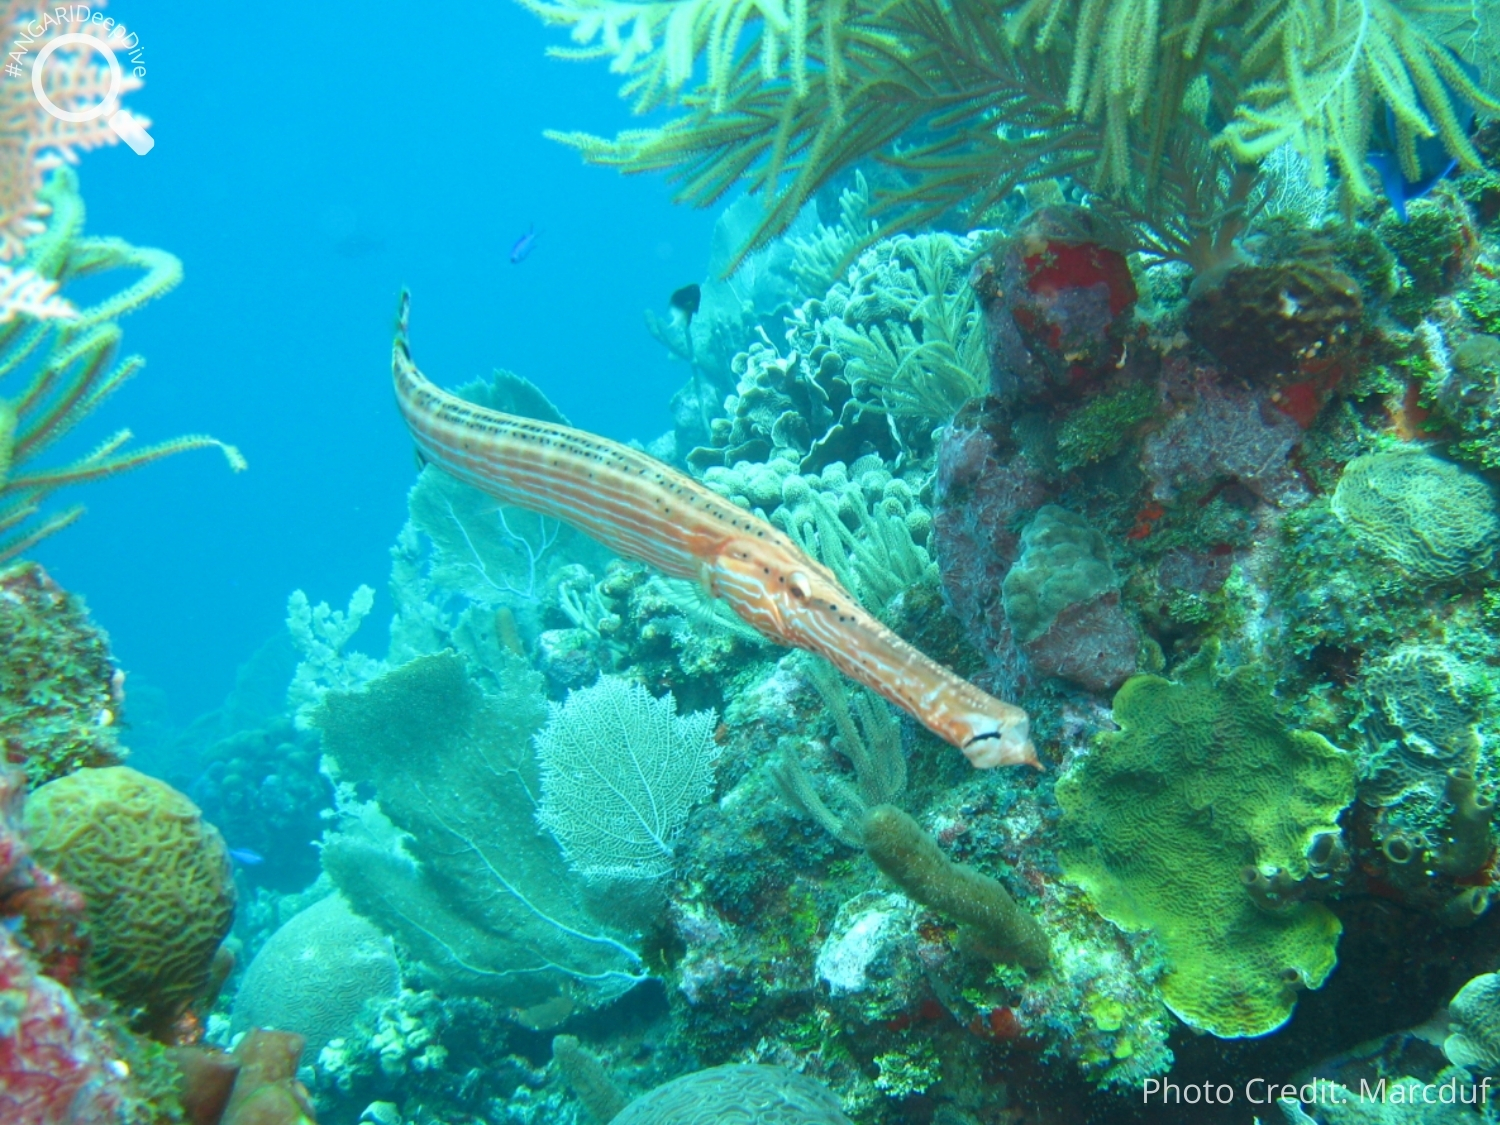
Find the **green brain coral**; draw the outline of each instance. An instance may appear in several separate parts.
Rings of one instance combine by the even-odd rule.
[[[1113,717],[1122,729],[1100,735],[1094,749],[1058,781],[1057,798],[1064,812],[1063,867],[1068,878],[1085,889],[1103,916],[1127,930],[1151,930],[1163,944],[1172,968],[1160,985],[1164,1001],[1185,1023],[1225,1038],[1265,1035],[1289,1019],[1298,987],[1318,988],[1334,966],[1340,923],[1321,903],[1290,902],[1272,913],[1257,906],[1244,881],[1247,868],[1278,868],[1293,882],[1309,877],[1308,849],[1320,835],[1337,832],[1337,815],[1354,798],[1354,758],[1314,733],[1288,730],[1277,716],[1268,690],[1248,667],[1217,679],[1210,659],[1201,659],[1176,683],[1154,676],[1134,676],[1116,694]]]
[[[126,767],[84,768],[38,788],[25,804],[25,832],[37,861],[77,889],[86,902],[92,948],[86,968],[88,983],[131,1015],[136,1027],[162,1038],[210,987],[216,952],[232,924],[235,902],[229,857],[221,836],[187,797],[165,783]]]
[[[1402,569],[1411,578],[1429,583],[1457,578],[1488,566],[1500,539],[1500,524],[1491,487],[1481,478],[1453,464],[1421,452],[1375,453],[1353,459],[1345,468],[1332,500],[1333,511],[1363,546]]]
[[[774,1065],[730,1064],[686,1074],[636,1099],[612,1120],[611,1125],[850,1125],[837,1098],[823,1084],[808,1076]]]

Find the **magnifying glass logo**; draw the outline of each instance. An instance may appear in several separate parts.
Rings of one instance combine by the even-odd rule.
[[[154,147],[154,139],[124,108],[118,108],[118,98],[123,82],[123,73],[119,60],[109,45],[98,37],[81,33],[68,33],[52,39],[37,54],[32,67],[32,86],[35,97],[47,113],[60,120],[72,123],[88,122],[108,115],[106,123],[135,153],[144,156]],[[53,52],[64,46],[90,47],[104,57],[110,69],[110,83],[108,93],[98,104],[83,110],[69,111],[58,107],[47,95],[42,82],[44,64]]]

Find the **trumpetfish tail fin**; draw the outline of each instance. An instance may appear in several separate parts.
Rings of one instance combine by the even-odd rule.
[[[772,641],[821,654],[852,679],[863,683],[965,753],[974,765],[1038,764],[1025,711],[985,693],[907,643],[865,611],[829,570],[774,526],[642,452],[584,431],[479,407],[436,387],[415,367],[408,341],[410,297],[402,292],[393,351],[393,379],[398,404],[422,458],[501,501],[566,523],[620,554],[646,562],[670,576],[700,581],[747,623]]]

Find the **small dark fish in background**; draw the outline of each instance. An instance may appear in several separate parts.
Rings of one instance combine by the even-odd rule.
[[[684,319],[686,325],[690,325],[693,317],[698,311],[701,303],[701,290],[699,284],[691,284],[677,290],[670,295],[669,302],[670,307]]]
[[[680,324],[701,421],[705,434],[712,435],[710,410],[706,398],[706,390],[695,356],[691,327],[693,318],[699,310],[701,302],[701,287],[695,283],[680,288],[672,293],[668,300],[673,319]]]
[[[534,224],[531,224],[527,232],[518,238],[513,245],[510,252],[510,264],[518,264],[527,258],[534,247],[538,234]]]
[[[232,848],[227,851],[232,859],[241,865],[249,867],[259,865],[264,862],[264,857],[251,849],[241,848]]]

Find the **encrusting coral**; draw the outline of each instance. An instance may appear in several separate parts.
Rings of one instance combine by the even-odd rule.
[[[111,658],[106,637],[91,623],[81,599],[61,589],[36,563],[18,563],[0,571],[0,725],[0,742],[6,763],[23,766],[33,788],[84,766],[120,765],[125,753],[118,740],[117,714],[123,701],[124,675]]]

